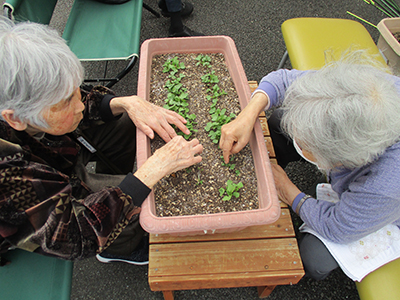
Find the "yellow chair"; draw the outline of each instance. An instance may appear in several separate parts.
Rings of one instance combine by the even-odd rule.
[[[398,300],[400,297],[400,258],[385,265],[380,268],[369,274],[360,282],[356,282],[357,289],[361,300]]]
[[[291,64],[294,69],[303,70],[318,69],[325,65],[326,57],[336,59],[340,57],[342,53],[349,49],[367,49],[370,55],[378,54],[376,59],[386,63],[369,33],[363,25],[356,21],[344,19],[324,18],[293,18],[285,21],[281,27],[283,36],[287,50],[280,63],[278,69],[283,67],[289,56]]]

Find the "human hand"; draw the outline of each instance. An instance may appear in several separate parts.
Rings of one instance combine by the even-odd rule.
[[[150,139],[154,139],[154,131],[166,142],[168,142],[177,135],[175,131],[170,124],[176,125],[184,134],[190,134],[189,129],[184,125],[188,122],[184,118],[177,113],[153,104],[137,96],[132,96],[128,97],[118,97],[111,99],[110,106],[114,114],[122,112],[123,110],[127,112],[129,116],[136,126],[138,128],[146,134]]]
[[[236,119],[227,124],[223,125],[221,129],[221,136],[219,146],[222,150],[225,163],[228,163],[230,155],[238,153],[240,150],[244,148],[249,141],[254,124],[246,118],[239,115]]]
[[[285,203],[291,206],[295,198],[301,191],[291,182],[283,168],[276,164],[271,164],[272,171],[274,179],[276,190],[277,188],[278,198]]]
[[[176,136],[169,142],[157,150],[155,152],[137,171],[134,175],[150,188],[152,188],[159,180],[165,176],[200,162],[203,159],[198,155],[203,151],[203,147],[196,138],[190,141],[186,141],[182,136]]]
[[[236,119],[229,123],[224,125],[221,129],[221,137],[219,145],[222,150],[225,163],[228,163],[230,155],[238,153],[240,150],[244,148],[249,141],[255,123],[260,113],[265,107],[269,105],[269,98],[266,94],[262,93],[255,93],[250,102],[242,111],[237,117]]]

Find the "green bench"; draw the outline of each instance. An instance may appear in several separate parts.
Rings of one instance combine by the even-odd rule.
[[[126,60],[127,64],[119,73],[112,77],[106,78],[86,79],[87,82],[109,82],[105,85],[110,87],[119,81],[131,70],[138,59],[140,44],[140,32],[143,4],[143,0],[131,0],[125,3],[116,5],[106,4],[92,0],[75,0],[72,7],[62,36],[67,42],[70,48],[77,56],[82,61],[101,61]],[[30,21],[49,25],[57,0],[7,0],[3,6],[3,10],[9,18],[13,18],[17,21]],[[158,13],[154,12],[146,5],[145,7],[158,16]]]
[[[1,256],[11,263],[4,266],[0,267],[0,289],[1,299],[26,300],[70,300],[73,266],[73,262],[45,256],[18,249],[9,251]]]
[[[142,0],[134,0],[118,5],[110,5],[90,0],[75,0],[62,35],[71,49],[81,61],[123,60],[127,62],[126,66],[115,76],[111,78],[99,78],[94,81],[108,81],[107,87],[111,87],[127,74],[133,67],[138,58],[140,43],[140,33],[142,10],[143,4]],[[12,262],[0,268],[0,289],[1,299],[24,300],[28,299],[49,300],[69,300],[71,287],[73,262],[40,255],[17,249],[8,252],[1,257]],[[58,0],[7,0],[3,6],[4,14],[10,18],[19,21],[30,21],[45,24],[49,24]]]

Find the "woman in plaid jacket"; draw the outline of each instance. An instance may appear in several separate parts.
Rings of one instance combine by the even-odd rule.
[[[155,183],[166,175],[201,161],[202,147],[197,140],[187,141],[177,136],[170,124],[175,125],[185,133],[189,133],[183,118],[175,113],[153,105],[137,96],[117,97],[109,90],[103,87],[97,87],[87,92],[80,89],[83,76],[83,69],[79,61],[58,34],[46,26],[32,23],[20,23],[16,25],[2,18],[0,22],[0,109],[1,113],[0,130],[0,253],[14,247],[71,260],[89,257],[102,252],[108,248],[109,253],[127,257],[142,243],[144,233],[137,220],[141,205]],[[142,167],[132,174],[136,145],[136,126],[151,138],[157,133],[168,143],[150,157]],[[85,167],[88,162],[97,158],[93,143],[118,169],[119,175],[109,175],[113,171],[101,162],[97,164],[97,174],[89,174]]]

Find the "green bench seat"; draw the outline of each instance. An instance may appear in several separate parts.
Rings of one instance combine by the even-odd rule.
[[[70,300],[73,266],[73,262],[45,256],[18,249],[9,251],[1,256],[11,262],[7,265],[0,267],[0,289],[1,299],[18,300]]]
[[[132,69],[138,58],[140,45],[140,36],[143,2],[142,0],[131,0],[125,3],[116,5],[106,4],[92,0],[75,0],[68,17],[62,36],[67,42],[70,48],[77,56],[82,61],[99,61],[126,60],[128,64],[116,76],[106,79],[85,80],[88,81],[108,81],[107,87],[110,87],[120,80]],[[58,0],[7,0],[3,7],[7,15],[17,21],[24,21],[28,20],[44,24],[49,24],[55,7]]]

